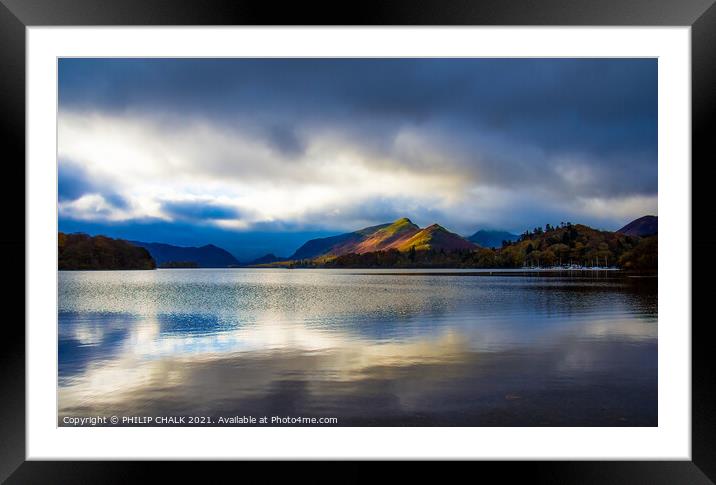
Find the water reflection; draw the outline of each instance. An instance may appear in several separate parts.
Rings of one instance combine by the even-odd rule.
[[[335,416],[341,425],[609,425],[656,426],[656,284],[618,278],[595,280],[555,278],[361,274],[342,271],[212,270],[170,270],[146,272],[77,272],[60,274],[59,345],[59,415],[170,415],[260,415]]]

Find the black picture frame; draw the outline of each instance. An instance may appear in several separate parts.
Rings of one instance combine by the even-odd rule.
[[[0,116],[5,182],[2,193],[6,227],[0,233],[0,244],[14,278],[3,292],[7,307],[16,310],[3,323],[5,329],[0,363],[0,480],[9,483],[126,483],[142,478],[147,471],[168,468],[159,463],[101,462],[53,462],[25,461],[25,331],[20,319],[25,320],[24,296],[25,260],[32,257],[25,249],[25,214],[16,207],[20,192],[24,200],[25,160],[25,30],[27,26],[204,25],[433,25],[670,26],[691,26],[692,51],[692,228],[692,252],[700,264],[692,270],[692,461],[600,462],[480,462],[477,466],[498,472],[507,480],[520,473],[536,483],[716,483],[716,398],[713,360],[708,337],[709,319],[696,317],[710,291],[708,283],[698,284],[698,278],[711,273],[716,245],[716,227],[707,216],[710,199],[695,187],[710,182],[705,172],[716,151],[716,138],[709,129],[716,117],[716,7],[713,0],[525,0],[501,1],[441,0],[365,2],[358,4],[334,3],[332,7],[320,3],[292,2],[274,3],[242,0],[182,1],[142,0],[0,0]],[[171,472],[186,474],[190,463],[171,463]],[[228,463],[211,466],[211,473],[224,473]],[[691,322],[671,322],[688,326]]]

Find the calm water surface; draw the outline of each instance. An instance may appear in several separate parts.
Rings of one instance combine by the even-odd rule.
[[[600,274],[579,277],[495,275],[477,276],[458,271],[380,270],[180,269],[151,271],[59,272],[58,406],[60,426],[67,416],[203,416],[212,417],[337,417],[339,426],[657,426],[657,280]]]

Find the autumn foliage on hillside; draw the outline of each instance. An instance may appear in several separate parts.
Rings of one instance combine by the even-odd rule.
[[[518,241],[504,245],[501,251],[504,260],[511,261],[517,266],[525,265],[532,266],[576,265],[587,266],[623,266],[631,261],[628,256],[640,243],[642,238],[622,234],[615,232],[597,230],[581,224],[572,224],[568,222],[557,226],[547,226],[523,233]]]
[[[156,264],[146,249],[135,246],[123,240],[114,239],[103,236],[96,236],[92,237],[86,234],[67,234],[59,232],[58,237],[58,269],[63,270],[148,270],[156,268]]]
[[[308,265],[315,264],[328,267],[397,267],[509,268],[570,266],[601,267],[619,267],[626,270],[639,271],[656,271],[658,261],[658,236],[638,237],[607,231],[601,231],[579,224],[564,223],[557,226],[549,225],[523,233],[516,242],[504,241],[502,247],[497,249],[483,248],[451,250],[422,250],[412,247],[406,251],[392,250],[357,254],[353,253],[313,262],[304,261],[296,265]]]

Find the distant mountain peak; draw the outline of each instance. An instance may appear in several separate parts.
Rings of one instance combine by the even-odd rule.
[[[398,219],[397,220],[392,223],[394,224],[413,224],[411,220],[409,218],[405,217]]]
[[[353,253],[358,254],[395,249],[402,251],[407,251],[414,247],[418,250],[435,249],[474,249],[475,245],[460,236],[449,231],[437,223],[422,229],[405,216],[391,223],[361,229],[353,232],[330,237],[310,240],[298,249],[290,259],[310,259],[322,256],[336,256]]]
[[[653,215],[647,215],[636,219],[627,224],[616,232],[630,236],[643,237],[650,236],[658,233],[658,217]]]
[[[387,234],[394,234],[398,232],[410,230],[416,230],[421,229],[408,218],[401,218],[392,223],[382,226],[375,232],[381,232]]]
[[[286,258],[279,257],[272,253],[269,253],[261,257],[255,259],[249,263],[248,262],[249,266],[254,265],[258,265],[269,264],[286,260]]]
[[[160,266],[170,263],[183,262],[193,262],[199,267],[203,267],[207,268],[216,267],[220,268],[240,265],[239,261],[227,251],[219,247],[212,244],[208,244],[200,247],[187,247],[179,246],[163,243],[149,243],[137,241],[130,241],[135,245],[146,249]]]
[[[415,225],[409,218],[405,217],[396,220],[394,222],[378,226],[375,226],[378,231],[384,231],[382,232],[392,233],[396,231],[404,231],[410,229],[419,229],[419,226]],[[358,231],[359,233],[371,228],[368,228]]]
[[[427,227],[418,231],[396,248],[402,251],[411,250],[412,247],[418,250],[468,250],[476,248],[475,244],[456,234],[451,232],[439,224],[435,223]]]
[[[478,230],[466,239],[485,248],[498,248],[502,246],[502,241],[508,241],[512,242],[517,240],[519,236],[503,230],[482,230]]]

